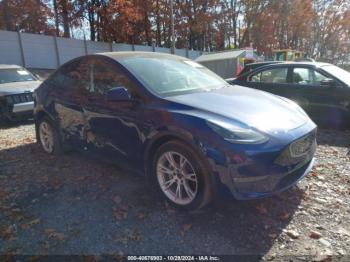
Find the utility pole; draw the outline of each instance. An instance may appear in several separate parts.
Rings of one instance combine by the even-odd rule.
[[[170,4],[171,20],[171,53],[174,54],[175,52],[175,40],[174,23],[174,19],[173,4],[173,0],[170,0]]]

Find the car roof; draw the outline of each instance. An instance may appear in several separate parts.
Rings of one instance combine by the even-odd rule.
[[[212,61],[223,60],[234,59],[240,56],[247,51],[245,50],[232,50],[230,51],[224,51],[206,54],[204,54],[200,56],[195,59],[196,62],[207,62]]]
[[[23,67],[18,65],[3,64],[0,64],[0,69],[13,69],[11,68],[19,69],[23,69]]]
[[[119,60],[121,60],[125,58],[136,57],[156,58],[166,58],[166,57],[174,59],[174,57],[176,57],[182,60],[188,60],[188,58],[183,57],[175,55],[164,53],[152,52],[132,51],[123,51],[121,52],[108,52],[98,53],[96,54],[106,56],[118,61]]]
[[[332,64],[321,62],[314,62],[308,61],[302,62],[286,61],[288,62],[273,63],[265,66],[273,67],[277,67],[285,65],[287,65],[310,66],[321,67],[327,65],[332,65]]]
[[[281,61],[263,61],[259,62],[256,62],[247,64],[246,66],[262,65],[273,64],[281,63]]]

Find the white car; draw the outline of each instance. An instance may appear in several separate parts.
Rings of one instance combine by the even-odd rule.
[[[8,65],[0,64],[0,120],[12,120],[19,119],[28,118],[32,117],[33,113],[34,104],[32,95],[34,90],[41,84],[37,77],[32,74],[24,68],[20,66],[16,65]]]

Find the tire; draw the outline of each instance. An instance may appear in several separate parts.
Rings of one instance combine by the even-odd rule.
[[[52,120],[47,117],[43,117],[43,118],[39,120],[37,126],[38,142],[44,151],[49,154],[55,155],[59,155],[63,153],[61,142],[59,137],[59,133]]]
[[[212,200],[213,184],[211,177],[211,175],[205,165],[206,161],[193,149],[191,147],[180,141],[170,141],[160,146],[154,156],[152,163],[151,175],[152,183],[160,194],[162,194],[168,201],[172,205],[178,208],[186,210],[194,210],[202,208]],[[175,162],[176,169],[175,167],[169,162]],[[182,163],[182,169],[180,162]]]

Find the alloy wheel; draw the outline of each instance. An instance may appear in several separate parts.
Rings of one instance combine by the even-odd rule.
[[[53,130],[50,124],[44,121],[40,123],[39,128],[40,141],[43,148],[47,153],[52,153],[54,149],[54,135]]]
[[[195,198],[197,194],[198,188],[198,178],[196,173],[194,169],[188,159],[183,155],[177,152],[169,151],[162,154],[157,161],[156,170],[157,177],[160,187],[162,191],[170,200],[176,204],[181,205],[186,205],[191,203]]]

